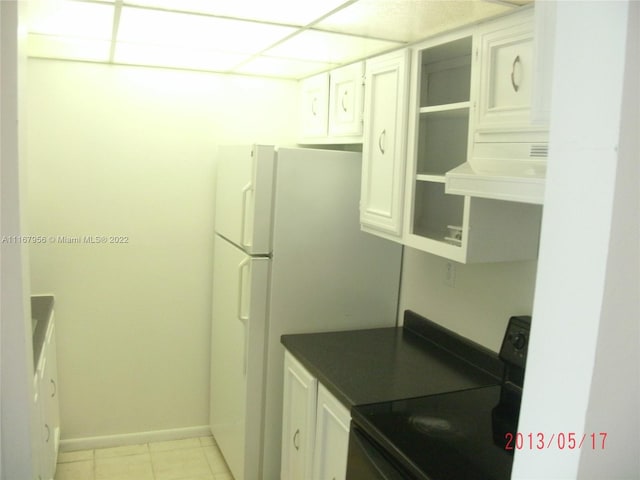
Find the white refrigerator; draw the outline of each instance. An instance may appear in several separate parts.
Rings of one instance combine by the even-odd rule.
[[[279,342],[282,334],[394,326],[396,321],[402,246],[359,231],[359,212],[361,154],[353,152],[248,145],[219,148],[217,159],[211,358],[210,428],[236,480],[273,480],[280,477],[280,456],[284,349]]]

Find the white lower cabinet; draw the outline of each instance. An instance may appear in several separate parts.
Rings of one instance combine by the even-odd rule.
[[[34,476],[35,480],[54,480],[55,474],[60,436],[60,420],[57,381],[57,370],[55,324],[52,312],[43,347],[34,377],[34,415],[39,424],[38,430],[39,436],[36,440],[39,448],[39,455],[38,470]]]
[[[345,480],[350,419],[349,410],[343,405],[298,362],[289,352],[285,352],[283,411],[282,463],[281,472],[281,480]]]
[[[302,367],[289,353],[285,352],[283,408],[282,464],[281,479],[288,480],[307,479],[311,478],[311,470],[313,458],[313,448],[315,437],[315,424],[317,392],[317,380]]]
[[[313,480],[344,480],[346,475],[350,418],[350,411],[334,397],[329,392],[322,384],[318,384],[318,393],[316,415],[316,429],[313,468]]]

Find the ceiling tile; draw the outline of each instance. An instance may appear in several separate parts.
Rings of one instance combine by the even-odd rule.
[[[366,57],[385,50],[389,50],[402,45],[397,42],[367,39],[362,37],[310,30],[306,30],[292,37],[284,42],[265,52],[269,56],[334,63],[343,63]]]
[[[118,63],[138,65],[214,71],[227,71],[249,58],[244,54],[235,54],[202,49],[135,44],[120,42],[115,45],[114,61]]]
[[[107,62],[109,59],[111,42],[107,40],[98,40],[35,34],[28,34],[27,39],[27,54],[32,57],[47,58],[60,58],[72,60],[79,60],[101,62]]]
[[[360,0],[350,6],[332,15],[314,26],[319,29],[338,32],[344,32],[406,42],[412,42],[495,15],[510,11],[512,7],[490,1],[476,0]]]
[[[28,31],[32,33],[70,37],[107,40],[111,38],[113,26],[114,5],[78,2],[65,0],[29,0]]]
[[[337,64],[317,62],[312,62],[271,57],[261,56],[253,59],[240,67],[233,70],[236,73],[264,76],[297,79],[306,77],[318,72],[328,70],[337,66]]]
[[[304,26],[342,5],[351,2],[343,0],[235,0],[124,0],[124,4],[162,8],[177,11],[196,12],[219,16],[234,17],[259,21],[281,23],[291,25]]]
[[[121,15],[117,41],[163,46],[192,47],[190,48],[220,50],[224,48],[236,53],[255,53],[260,51],[294,32],[294,28],[234,20],[222,19],[200,15],[170,12],[129,7],[123,7]]]

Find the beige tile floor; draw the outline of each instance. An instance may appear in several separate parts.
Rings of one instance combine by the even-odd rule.
[[[187,439],[101,449],[65,452],[59,454],[55,480],[234,480],[212,436]]]

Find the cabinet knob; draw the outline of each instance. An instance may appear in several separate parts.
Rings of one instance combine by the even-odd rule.
[[[516,66],[521,64],[520,58],[518,54],[515,58],[512,65],[511,79],[511,83],[513,88],[515,92],[518,92],[520,86],[519,83],[516,83],[515,74],[516,70]]]
[[[299,442],[300,431],[301,430],[297,429],[293,437],[293,442],[294,448],[298,451],[300,447]]]
[[[57,392],[57,385],[54,379],[50,379],[50,381],[52,385],[53,388],[51,396],[53,398],[56,396]]]
[[[312,100],[311,107],[312,115],[315,116],[317,115],[317,97],[314,96]]]
[[[48,424],[45,424],[45,427],[47,432],[47,436],[45,442],[47,442],[48,443],[50,439],[50,435],[51,431],[50,428]]]
[[[347,107],[345,103],[346,98],[348,93],[348,90],[345,90],[343,93],[341,100],[341,104],[342,108],[345,113],[347,112]]]

